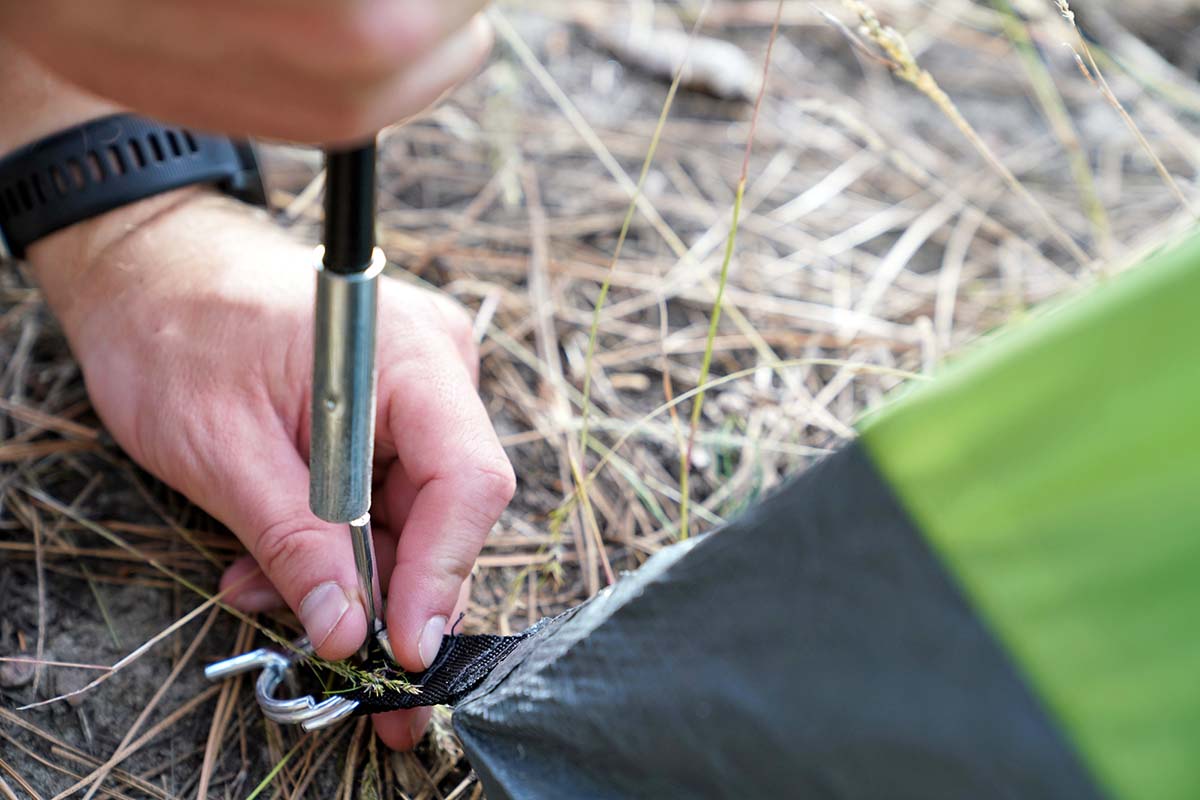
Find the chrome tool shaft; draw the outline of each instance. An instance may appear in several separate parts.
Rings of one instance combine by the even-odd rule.
[[[382,600],[380,580],[377,570],[373,542],[373,538],[369,513],[349,522],[356,567],[369,625],[369,634],[379,638],[390,656],[390,648],[386,641],[386,627],[383,619],[384,609]]]
[[[386,645],[382,598],[370,526],[376,383],[375,362],[377,283],[385,262],[382,251],[375,247],[375,143],[357,149],[326,152],[326,171],[324,247],[318,248],[310,450],[310,505],[315,515],[327,521],[348,524],[363,601],[368,615],[369,633]]]

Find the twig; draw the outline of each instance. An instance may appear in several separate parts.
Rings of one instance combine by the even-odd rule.
[[[94,689],[137,660],[156,645],[183,627],[217,602],[218,595],[204,602],[116,662],[109,671],[80,688],[48,699],[20,706],[17,710],[24,711],[81,695]],[[234,587],[231,586],[220,594],[224,594]]]
[[[626,431],[612,445],[609,452],[614,453],[645,425],[659,415],[705,391],[754,375],[764,369],[775,370],[800,367],[822,366],[851,367],[856,371],[887,375],[907,380],[925,380],[927,376],[898,369],[876,365],[852,362],[839,359],[807,358],[796,358],[763,364],[729,373],[676,396],[670,401],[659,406],[631,423]],[[586,476],[585,484],[591,484],[608,463],[610,457],[606,456],[599,461]],[[578,499],[578,490],[570,497],[571,502]]]
[[[0,657],[0,662],[21,663],[27,663],[50,667],[80,669],[100,671],[112,671],[112,666],[72,662],[68,662],[22,657]]]
[[[209,786],[222,742],[224,732],[227,728],[232,714],[234,703],[239,694],[243,676],[239,674],[223,682],[222,691],[219,695],[203,750],[203,757],[198,777],[197,800],[207,800]],[[253,628],[243,622],[238,629],[231,655],[247,652],[251,640]]]
[[[541,201],[535,173],[529,168],[520,172],[528,204],[531,230],[530,289],[537,314],[536,340],[542,355],[542,359],[549,367],[553,394],[552,409],[557,422],[564,422],[571,415],[565,388],[566,384],[550,310],[546,217]],[[608,585],[616,581],[608,562],[601,533],[587,491],[581,494],[584,526],[587,536],[581,557],[585,559],[589,594],[595,594],[600,588],[596,569],[602,561]],[[582,481],[581,452],[587,441],[585,432],[582,445],[577,447],[571,436],[564,440],[570,477],[578,487]],[[586,382],[585,378],[584,410],[587,406]],[[585,428],[586,418],[580,424]]]
[[[1090,257],[1050,214],[995,154],[929,72],[917,64],[903,37],[895,29],[882,25],[872,9],[861,0],[842,0],[843,5],[858,15],[868,36],[883,52],[893,73],[913,86],[928,97],[949,119],[991,167],[1036,215],[1055,240],[1083,266],[1091,262]]]
[[[34,800],[41,800],[42,797],[26,779],[17,772],[14,768],[0,757],[0,771],[8,773],[27,794]]]
[[[592,368],[601,315],[624,244],[640,199],[672,105],[688,62],[687,53],[677,66],[649,143],[634,190],[620,229],[608,270],[594,306],[585,359],[582,416],[583,424],[580,435],[580,447],[587,448],[588,421]],[[690,35],[689,43],[695,39],[711,4],[707,0],[697,16]]]
[[[1112,90],[1096,62],[1087,43],[1077,26],[1074,13],[1066,0],[1055,0],[1057,7],[1075,32],[1079,46],[1087,58],[1090,71],[1083,61],[1078,52],[1072,49],[1075,60],[1082,74],[1099,90],[1102,95],[1116,111],[1152,162],[1160,176],[1192,218],[1197,216],[1196,209],[1182,191],[1136,123]]]
[[[36,513],[30,513],[34,541],[37,608],[37,626],[35,655],[37,660],[42,660],[44,655],[46,608],[45,580],[44,561],[42,549],[42,526],[40,516]],[[42,673],[42,666],[36,666],[32,689],[32,694],[36,697]]]
[[[132,753],[133,749],[127,749],[130,741],[172,685],[184,667],[189,663],[197,648],[209,631],[217,617],[218,609],[214,608],[188,649],[156,691],[130,727],[110,758],[91,773],[67,789],[55,796],[55,800],[62,800],[88,785],[84,800],[90,800],[101,786],[105,778],[113,768]]]
[[[276,777],[305,742],[302,738],[276,763],[268,773],[252,791],[246,798],[246,800],[253,800],[259,796],[265,789],[269,787]]]
[[[720,271],[716,296],[712,307],[705,349],[702,359],[698,384],[701,389],[692,406],[686,450],[681,454],[680,471],[680,539],[686,539],[689,535],[688,505],[689,501],[688,476],[691,468],[693,447],[703,405],[705,385],[711,364],[714,340],[717,332],[729,269],[733,257],[740,214],[748,176],[750,159],[762,103],[766,90],[772,51],[778,34],[784,0],[779,0],[774,23],[771,29],[763,62],[762,79],[753,109],[732,211],[732,217]]]
[[[1062,144],[1084,209],[1094,229],[1094,235],[1102,256],[1111,254],[1113,245],[1111,225],[1105,208],[1099,197],[1091,167],[1068,111],[1050,73],[1033,43],[1026,23],[1018,17],[1008,0],[992,0],[999,14],[1002,27],[1017,52],[1039,105],[1056,136]]]

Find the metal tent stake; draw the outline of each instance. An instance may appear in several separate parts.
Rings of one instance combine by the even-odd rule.
[[[268,648],[262,648],[215,663],[205,669],[205,677],[211,681],[219,681],[242,673],[260,670],[255,686],[256,699],[265,717],[280,724],[300,724],[305,731],[315,730],[329,726],[353,713],[360,706],[357,700],[335,695],[319,700],[307,695],[288,699],[275,697],[275,691],[286,678],[294,663],[312,652],[311,645],[306,637],[293,643],[295,653],[287,654]]]

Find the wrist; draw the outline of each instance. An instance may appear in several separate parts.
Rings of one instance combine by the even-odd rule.
[[[0,38],[0,106],[6,110],[0,117],[0,158],[24,145],[60,130],[116,111],[112,104],[79,91],[53,76],[23,50]],[[67,285],[78,276],[82,260],[77,257],[85,250],[76,239],[88,233],[83,224],[63,231],[29,248],[28,260],[52,307],[56,305],[52,297],[59,294],[56,290],[60,284]],[[12,6],[0,0],[0,21]]]
[[[164,191],[184,177],[177,172],[161,170],[150,184],[134,191],[111,189],[125,197],[161,192],[112,209],[115,199],[90,212],[94,216],[69,225],[73,213],[62,209],[57,222],[32,233],[26,228],[22,242],[25,257],[50,306],[74,341],[80,318],[101,305],[119,306],[119,297],[133,285],[145,287],[154,277],[141,267],[156,268],[191,235],[188,228],[203,225],[206,214],[185,212],[200,199],[214,197],[216,189],[200,185]],[[0,158],[8,151],[118,111],[113,105],[89,96],[57,80],[22,51],[0,40],[0,106],[11,112],[0,116]],[[207,156],[192,167],[199,171],[233,167],[233,151],[227,141],[208,143],[206,137],[198,135]],[[39,174],[73,163],[71,154],[52,156],[37,167]],[[83,137],[111,135],[102,127],[83,129]],[[183,224],[168,225],[168,219],[184,216]],[[149,241],[137,247],[123,245],[136,239]],[[181,157],[176,138],[171,139],[175,157]],[[246,170],[245,160],[238,150],[237,163]],[[156,236],[149,232],[162,228],[167,231]],[[136,130],[127,134],[138,142]]]
[[[144,199],[60,230],[30,245],[27,252],[27,261],[48,305],[61,323],[69,338],[74,339],[83,321],[98,305],[117,305],[128,284],[144,282],[143,270],[153,259],[146,256],[154,249],[133,245],[139,239],[153,236],[170,248],[171,234],[155,237],[156,229],[170,226],[174,218],[188,213],[188,209],[202,200],[216,196],[215,190],[197,186],[183,188]]]

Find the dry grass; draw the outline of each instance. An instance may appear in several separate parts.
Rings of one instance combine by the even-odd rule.
[[[479,561],[467,629],[510,633],[587,596],[688,531],[709,528],[852,435],[855,419],[912,375],[928,374],[947,355],[1035,304],[1103,279],[1096,258],[1115,270],[1190,222],[1198,168],[1195,126],[1200,86],[1131,34],[1115,4],[1085,46],[1054,3],[874,0],[868,3],[751,1],[678,4],[593,0],[571,4],[506,5],[497,20],[502,42],[486,71],[430,116],[385,136],[381,205],[382,243],[401,278],[437,286],[476,311],[485,399],[519,475],[520,490]],[[196,509],[137,470],[107,438],[91,411],[77,370],[35,290],[17,274],[5,274],[0,289],[0,685],[32,670],[38,683],[0,689],[0,797],[51,797],[69,790],[97,797],[376,797],[473,798],[481,794],[441,713],[417,755],[384,752],[360,720],[309,737],[262,721],[251,701],[249,680],[204,685],[201,665],[261,642],[263,629],[290,636],[294,619],[233,616],[211,595],[220,568],[240,552],[236,542]],[[753,102],[709,98],[645,73],[628,51],[615,61],[591,26],[602,20],[729,38],[760,68],[780,9],[780,28],[750,150]],[[313,153],[276,148],[267,159],[282,220],[308,239],[317,233],[321,179]],[[63,694],[71,699],[16,710]]]

